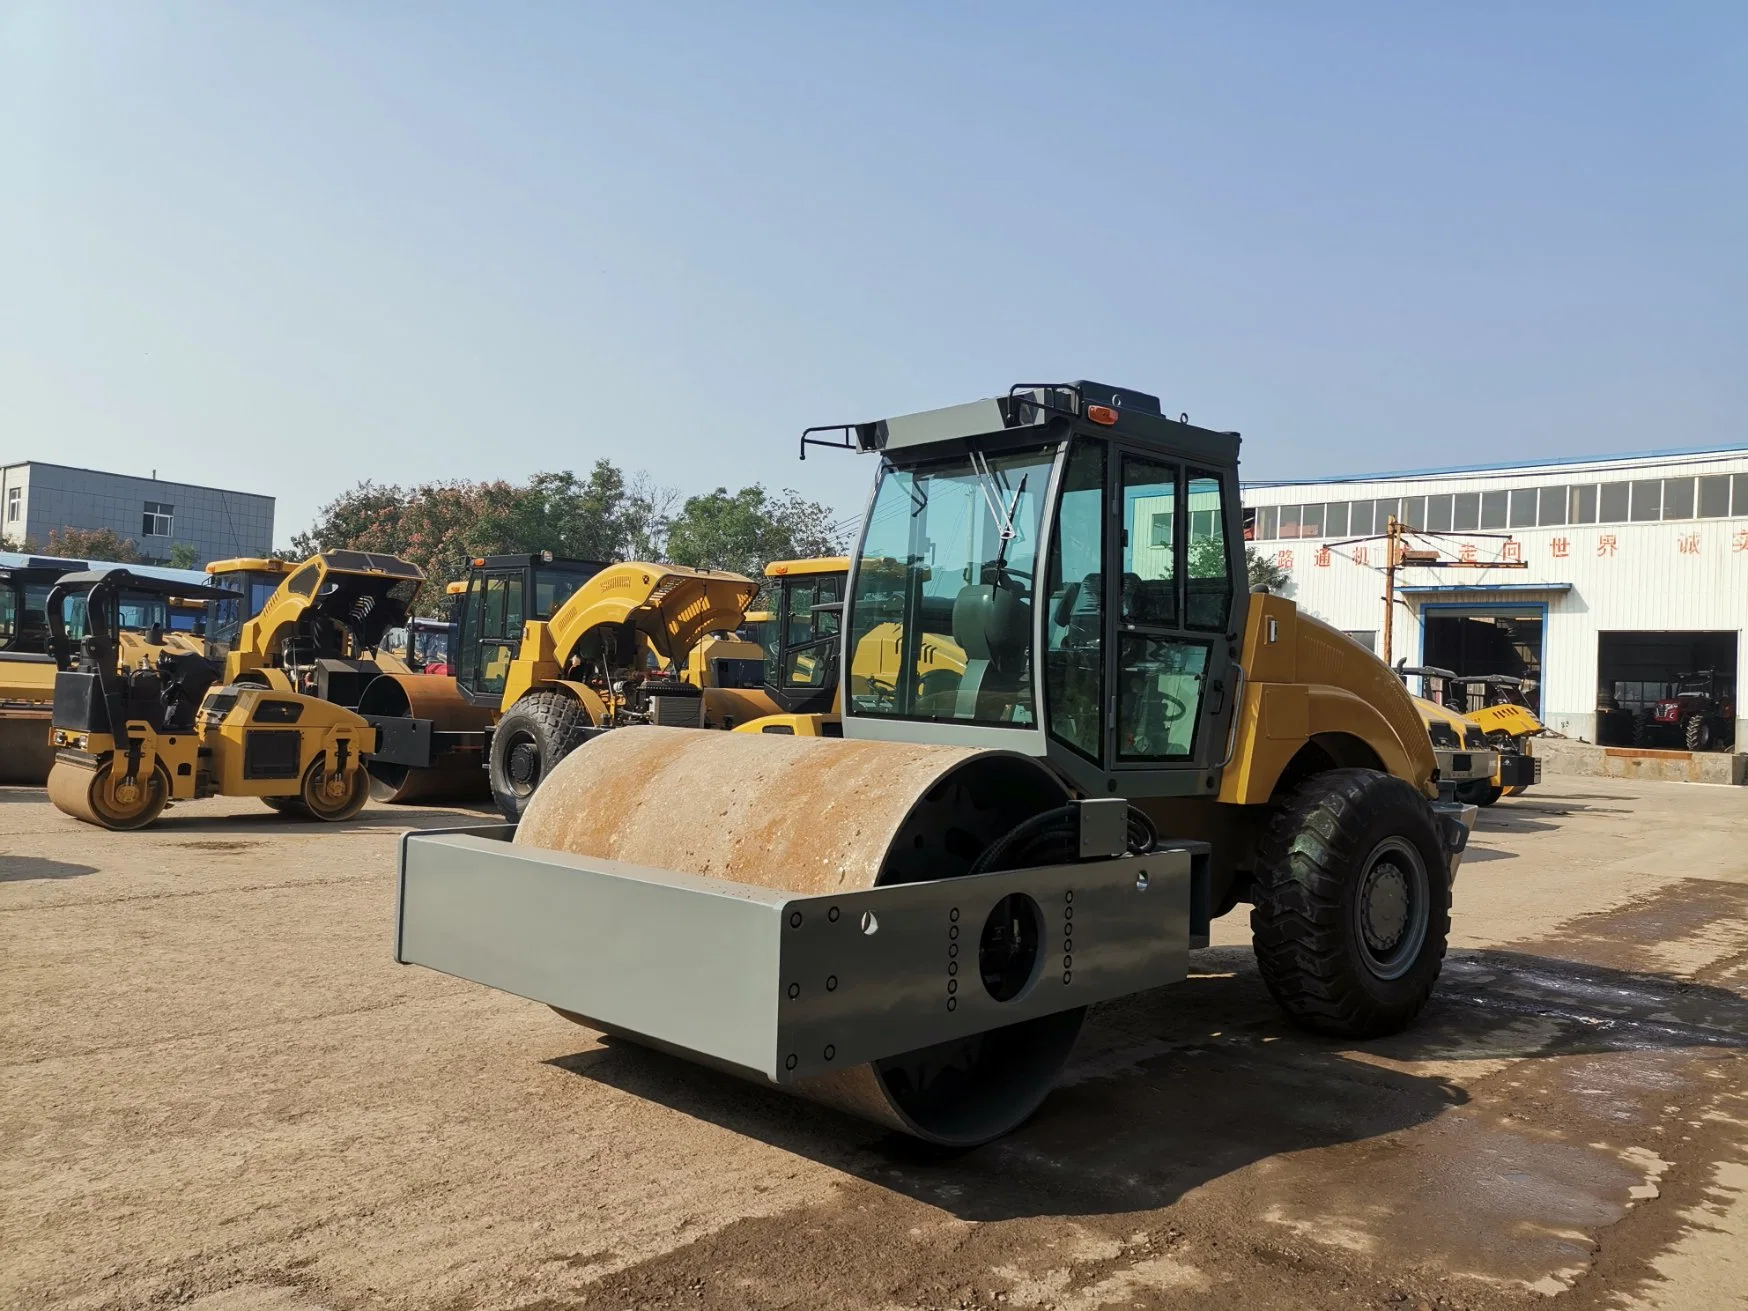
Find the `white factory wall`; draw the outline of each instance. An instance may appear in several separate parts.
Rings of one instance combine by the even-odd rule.
[[[1542,676],[1542,717],[1555,730],[1594,741],[1600,632],[1723,631],[1737,632],[1737,688],[1748,685],[1748,451],[1706,456],[1551,465],[1532,469],[1248,487],[1243,498],[1249,509],[1473,492],[1731,475],[1736,495],[1728,517],[1511,527],[1416,537],[1408,546],[1437,548],[1448,559],[1469,548],[1478,560],[1498,559],[1511,544],[1527,568],[1445,569],[1403,566],[1396,577],[1406,603],[1395,606],[1394,658],[1422,661],[1424,606],[1431,604],[1546,606]],[[1376,631],[1381,655],[1385,580],[1383,541],[1354,542],[1345,536],[1252,541],[1252,547],[1288,570],[1292,596],[1304,609],[1347,631]],[[1748,743],[1748,720],[1738,719],[1737,742]],[[1452,589],[1434,594],[1413,591],[1425,587]]]

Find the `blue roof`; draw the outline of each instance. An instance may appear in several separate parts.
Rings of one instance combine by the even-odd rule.
[[[1493,584],[1482,583],[1397,586],[1397,591],[1406,594],[1444,594],[1488,592],[1527,594],[1565,593],[1574,589],[1571,582],[1547,582],[1541,583]]]
[[[95,571],[110,568],[125,568],[137,574],[179,582],[205,585],[210,580],[203,570],[188,570],[129,562],[89,560],[0,551],[0,566],[15,567],[42,566],[65,566]]]
[[[1578,456],[1545,457],[1538,459],[1379,472],[1305,478],[1246,481],[1244,487],[1266,488],[1321,484],[1386,481],[1424,477],[1503,472],[1514,470],[1633,460],[1651,460],[1712,455],[1748,454],[1748,443],[1738,442],[1723,445],[1679,448]]]

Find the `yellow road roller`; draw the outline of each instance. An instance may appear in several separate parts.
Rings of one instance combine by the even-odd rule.
[[[375,744],[375,732],[359,715],[323,699],[256,684],[218,685],[218,668],[201,654],[165,651],[132,667],[118,667],[115,624],[118,599],[136,593],[192,595],[189,586],[112,569],[64,575],[51,593],[48,619],[57,667],[50,739],[56,753],[48,778],[49,798],[60,810],[81,820],[119,831],[150,825],[169,803],[216,795],[253,796],[282,813],[332,822],[356,816],[369,795],[363,757]],[[74,594],[84,599],[85,632],[74,646],[59,601]]]
[[[515,824],[408,836],[400,847],[397,958],[533,999],[580,1023],[783,1088],[937,1144],[976,1145],[1016,1128],[1047,1096],[1092,1004],[1182,979],[1215,919],[1248,902],[1260,976],[1289,1016],[1320,1032],[1359,1039],[1398,1031],[1422,1009],[1441,969],[1455,872],[1476,809],[1440,799],[1432,746],[1405,689],[1382,662],[1284,599],[1246,592],[1235,435],[1171,419],[1148,394],[1082,382],[1021,386],[963,406],[804,433],[803,441],[867,453],[879,466],[842,606],[840,668],[868,632],[896,625],[896,662],[887,688],[845,687],[841,738],[646,729],[598,735],[558,762]],[[964,653],[963,669],[923,678],[923,644],[942,634]]]

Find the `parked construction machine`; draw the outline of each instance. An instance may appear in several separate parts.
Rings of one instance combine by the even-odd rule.
[[[1245,592],[1236,437],[1165,417],[1153,396],[1084,382],[1019,386],[996,399],[837,429],[833,445],[874,455],[880,467],[841,609],[840,668],[869,633],[895,626],[893,677],[883,688],[846,683],[841,738],[649,728],[604,734],[559,761],[513,825],[407,836],[400,850],[397,957],[546,1003],[572,1020],[766,1082],[933,1142],[970,1146],[1012,1130],[1042,1102],[1074,1043],[1090,1004],[1185,978],[1191,949],[1208,944],[1211,920],[1247,901],[1262,980],[1291,1017],[1322,1032],[1358,1039],[1399,1030],[1421,1010],[1441,969],[1454,875],[1476,809],[1439,798],[1433,747],[1404,687],[1378,659],[1283,598]],[[943,635],[963,653],[963,669],[925,680],[923,646]]]
[[[131,667],[120,663],[117,618],[124,595],[223,597],[220,588],[198,589],[117,569],[65,574],[49,594],[48,619],[56,668],[51,738],[57,754],[47,779],[50,800],[64,813],[113,830],[137,829],[152,823],[169,803],[218,795],[255,796],[281,812],[325,820],[348,820],[363,806],[369,789],[361,758],[374,744],[375,734],[358,715],[321,699],[262,684],[216,686],[219,671],[204,655],[166,650]],[[63,599],[80,596],[86,631],[77,639],[70,633]]]
[[[1425,725],[1437,760],[1441,786],[1461,801],[1481,805],[1492,805],[1501,795],[1496,779],[1501,767],[1499,752],[1489,745],[1484,728],[1446,704],[1454,671],[1432,666],[1408,666],[1400,659],[1394,669],[1406,684],[1409,679],[1420,679],[1421,693],[1411,698]]]
[[[734,631],[758,587],[742,575],[638,562],[612,564],[560,559],[546,553],[474,559],[460,605],[453,680],[408,676],[378,678],[367,690],[359,708],[380,731],[382,743],[369,762],[375,796],[401,800],[470,771],[486,781],[505,815],[516,816],[550,769],[569,751],[596,734],[631,723],[724,728],[739,710],[739,690],[697,686],[683,677],[690,651],[707,634]]]
[[[55,664],[48,650],[47,598],[55,580],[75,567],[71,562],[0,566],[0,784],[42,784],[53,761],[50,726]]]
[[[1487,743],[1498,755],[1498,764],[1486,796],[1475,798],[1488,805],[1500,796],[1517,796],[1541,780],[1541,762],[1533,754],[1532,739],[1549,732],[1529,703],[1527,694],[1535,685],[1529,680],[1515,676],[1493,674],[1452,677],[1446,684],[1446,704],[1483,729]]]

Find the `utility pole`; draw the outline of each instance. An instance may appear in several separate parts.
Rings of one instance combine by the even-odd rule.
[[[1387,555],[1385,569],[1386,580],[1384,620],[1382,638],[1383,659],[1388,666],[1393,660],[1394,607],[1396,603],[1396,575],[1399,567],[1408,566],[1438,568],[1496,569],[1527,569],[1527,563],[1521,560],[1443,560],[1437,550],[1408,548],[1405,544],[1407,534],[1417,531],[1391,514],[1387,518],[1385,541]],[[1473,535],[1487,537],[1504,536],[1508,544],[1513,540],[1506,534],[1479,533]]]
[[[1394,513],[1388,515],[1386,537],[1386,571],[1385,612],[1383,627],[1383,658],[1386,665],[1391,665],[1393,660],[1393,627],[1398,546],[1401,534],[1401,523]]]

